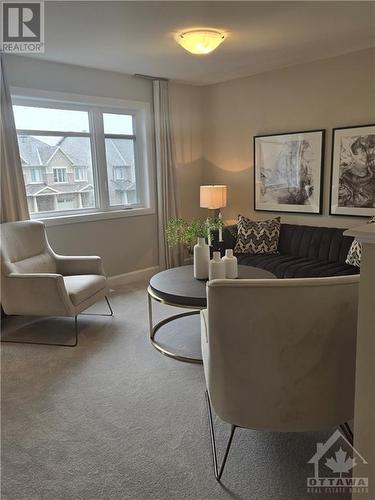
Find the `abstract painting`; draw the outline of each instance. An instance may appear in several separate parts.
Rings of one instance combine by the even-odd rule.
[[[322,177],[325,130],[315,130],[280,134],[266,135],[254,137],[254,169],[255,189],[254,206],[255,210],[285,212],[293,212],[317,214],[321,213],[322,203]]]
[[[366,125],[353,127],[337,128],[333,130],[332,153],[331,192],[330,214],[336,215],[365,216],[375,216],[375,125]]]

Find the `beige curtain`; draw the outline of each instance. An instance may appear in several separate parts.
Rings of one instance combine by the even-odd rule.
[[[1,222],[8,222],[29,219],[29,214],[22,168],[18,145],[15,125],[10,94],[4,72],[4,63],[2,55],[0,61],[1,83],[1,121],[0,125],[1,131],[1,201]]]
[[[174,146],[172,135],[169,105],[169,95],[168,82],[164,80],[153,80],[154,106],[155,134],[158,195],[159,248],[159,263],[161,268],[171,268],[182,264],[182,255],[181,248],[170,248],[166,239],[165,229],[169,219],[178,216],[178,208],[176,188],[176,166]]]

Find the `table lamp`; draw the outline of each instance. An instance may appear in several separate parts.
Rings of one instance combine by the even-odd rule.
[[[200,187],[200,207],[215,210],[226,207],[227,203],[227,185],[204,185]]]
[[[219,210],[218,217],[222,220],[222,215],[220,211],[221,208],[226,207],[227,203],[227,185],[204,185],[200,187],[200,208],[207,208],[213,210]],[[222,227],[219,230],[219,242],[223,241],[222,238]],[[211,235],[208,227],[208,240],[209,246],[211,243]]]

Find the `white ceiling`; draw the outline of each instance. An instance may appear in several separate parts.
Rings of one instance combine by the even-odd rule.
[[[139,73],[165,77],[176,80],[199,84],[208,84],[254,74],[286,66],[324,58],[362,49],[375,45],[375,2],[347,1],[302,1],[298,2],[270,1],[208,1],[204,2],[158,1],[147,2],[141,1],[47,1],[45,26],[46,34],[45,54],[38,56],[49,60],[132,74]],[[194,56],[187,53],[174,41],[174,33],[194,27],[210,27],[228,31],[228,38],[214,53],[204,56]]]

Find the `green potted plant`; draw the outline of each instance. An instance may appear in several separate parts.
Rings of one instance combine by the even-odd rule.
[[[180,218],[172,218],[168,223],[166,230],[167,241],[171,247],[182,243],[190,254],[194,253],[194,276],[198,279],[208,279],[208,266],[210,255],[210,250],[209,246],[206,242],[206,238],[211,242],[211,230],[223,226],[221,218],[209,219],[195,219],[190,221]]]
[[[197,240],[197,238],[209,238],[209,231],[223,227],[222,219],[218,218],[196,219],[189,221],[182,218],[173,218],[169,220],[166,230],[167,241],[171,247],[181,244],[187,249],[189,253],[192,253],[193,247]]]

